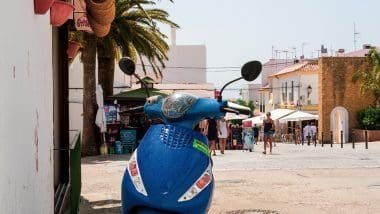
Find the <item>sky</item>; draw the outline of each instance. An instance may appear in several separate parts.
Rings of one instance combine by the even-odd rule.
[[[302,43],[305,57],[316,57],[322,44],[329,49],[329,53],[343,47],[348,52],[354,50],[354,22],[358,33],[357,50],[364,44],[380,45],[380,29],[376,21],[379,17],[380,1],[376,0],[320,0],[316,1],[306,0],[194,0],[174,0],[174,4],[166,0],[161,0],[156,6],[169,12],[171,19],[181,26],[177,33],[177,45],[205,44],[207,49],[207,67],[241,67],[246,61],[257,60],[264,62],[272,57],[272,46],[279,51],[278,57],[285,58],[286,53],[281,51],[288,50],[288,58],[296,56],[300,56],[302,51]],[[239,69],[225,70],[225,72],[212,72],[216,69],[208,69],[207,76],[208,82],[214,83],[219,90],[225,83],[240,76]],[[242,80],[226,88],[230,89],[223,95],[228,98],[239,97],[238,88],[248,83]],[[160,27],[163,32],[170,36],[170,29],[166,27]],[[262,81],[256,81],[252,83],[259,83]]]

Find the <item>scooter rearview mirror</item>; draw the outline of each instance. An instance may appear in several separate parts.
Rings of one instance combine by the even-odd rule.
[[[257,61],[250,61],[243,65],[243,66],[241,69],[241,74],[244,79],[244,80],[248,81],[252,81],[256,79],[258,77],[262,70],[262,66],[261,62]]]
[[[119,66],[122,71],[126,74],[129,75],[133,75],[135,72],[135,64],[131,58],[127,57],[123,57],[123,58],[119,60]]]

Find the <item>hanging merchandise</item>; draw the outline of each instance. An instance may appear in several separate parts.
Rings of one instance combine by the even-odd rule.
[[[93,31],[89,23],[87,16],[86,8],[86,4],[85,0],[74,0],[74,12],[73,17],[75,25],[75,28],[80,31],[84,31],[86,32],[93,33]]]
[[[43,15],[44,14],[49,10],[52,5],[54,1],[55,0],[34,0],[34,10],[35,14]]]
[[[87,6],[86,4],[87,16],[88,20],[91,27],[93,31],[97,37],[102,37],[106,36],[109,32],[111,27],[111,24],[115,17],[115,0],[86,0]]]
[[[54,26],[58,27],[62,25],[68,20],[74,9],[73,5],[70,3],[64,1],[56,0],[55,0],[50,10],[50,22],[52,26]]]

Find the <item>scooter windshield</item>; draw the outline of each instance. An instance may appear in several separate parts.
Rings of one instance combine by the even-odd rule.
[[[177,119],[183,117],[188,110],[192,107],[198,98],[192,95],[188,94],[173,94],[168,97],[166,97],[163,101],[162,107],[162,111],[164,115],[167,119]]]

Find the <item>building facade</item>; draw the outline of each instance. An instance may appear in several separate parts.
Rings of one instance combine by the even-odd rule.
[[[243,99],[247,98],[255,103],[256,108],[261,112],[265,112],[267,109],[271,109],[271,104],[268,103],[270,99],[270,94],[268,90],[269,86],[269,82],[268,77],[278,72],[284,68],[294,63],[294,60],[290,59],[271,59],[266,62],[263,65],[262,71],[260,75],[261,77],[261,84],[250,84],[242,86],[242,93]]]
[[[305,61],[307,60],[286,67],[277,73],[273,74],[268,77],[269,81],[269,99],[268,103],[267,110],[272,110],[277,108],[281,108],[296,109],[313,113],[318,113],[318,65],[317,61]]]
[[[347,143],[352,133],[352,129],[358,127],[358,123],[356,117],[358,111],[373,104],[374,98],[370,93],[363,95],[360,92],[360,82],[354,84],[352,81],[352,76],[355,71],[362,70],[362,71],[371,70],[372,68],[367,58],[361,57],[324,57],[319,59],[318,83],[319,93],[318,97],[319,101],[319,121],[318,125],[319,133],[319,139],[322,140],[322,132],[324,135],[324,140],[328,141],[332,134],[334,143],[340,143],[340,133],[343,132],[343,141]]]
[[[258,105],[259,103],[260,98],[259,89],[261,88],[261,84],[246,84],[242,86],[242,91],[241,95],[243,100],[248,100],[253,101],[255,105]]]
[[[54,156],[53,151],[54,134],[53,105],[54,101],[53,96],[54,85],[53,81],[55,74],[53,67],[53,29],[50,24],[49,13],[42,15],[35,15],[33,1],[0,1],[0,12],[3,17],[0,21],[2,28],[0,35],[0,88],[3,93],[0,100],[0,168],[2,172],[0,179],[0,213],[54,213]]]

